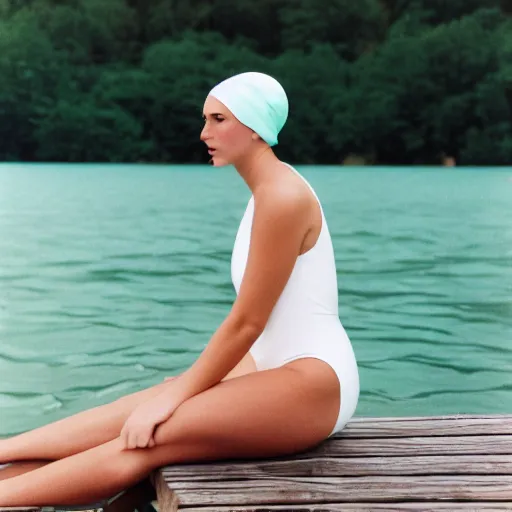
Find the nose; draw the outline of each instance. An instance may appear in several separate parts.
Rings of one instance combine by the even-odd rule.
[[[206,142],[207,139],[210,138],[209,135],[207,128],[207,124],[206,122],[200,134],[200,140],[204,142]]]

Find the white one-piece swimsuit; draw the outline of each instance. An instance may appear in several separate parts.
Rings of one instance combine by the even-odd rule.
[[[338,288],[334,252],[331,237],[319,199],[314,190],[306,179],[290,165],[285,164],[304,180],[318,201],[322,216],[322,226],[318,240],[312,248],[297,258],[292,273],[273,310],[262,333],[251,347],[250,353],[254,359],[257,370],[264,370],[278,367],[297,359],[311,357],[323,360],[333,368],[340,382],[341,403],[337,421],[329,437],[336,433],[340,432],[355,412],[359,396],[359,376],[355,355],[350,341],[340,321],[338,311]],[[251,231],[254,210],[254,196],[251,196],[239,226],[232,253],[231,268],[232,282],[238,295],[248,257]]]

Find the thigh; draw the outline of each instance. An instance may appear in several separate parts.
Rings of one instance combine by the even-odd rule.
[[[316,445],[329,435],[336,422],[339,410],[340,394],[338,378],[330,366],[321,360],[309,359],[289,367],[285,366],[276,369],[255,372],[223,382],[189,399],[180,406],[169,420],[159,425],[154,433],[157,446],[152,449],[153,468],[171,463],[228,458],[245,458],[278,456],[302,451]]]

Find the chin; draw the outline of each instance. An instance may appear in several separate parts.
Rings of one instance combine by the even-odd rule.
[[[229,165],[229,163],[227,160],[214,156],[210,159],[210,161],[209,162],[211,166],[217,167],[221,167]]]

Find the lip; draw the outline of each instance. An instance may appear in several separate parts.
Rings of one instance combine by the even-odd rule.
[[[211,155],[215,153],[216,149],[214,148],[210,148],[208,151],[209,154]]]

